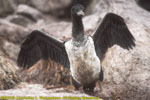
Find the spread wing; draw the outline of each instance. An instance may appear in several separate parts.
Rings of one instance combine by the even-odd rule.
[[[133,46],[135,46],[134,40],[135,40],[131,33],[127,27],[127,25],[125,23],[123,18],[117,15],[112,13],[107,13],[109,14],[106,14],[103,20],[95,33],[94,32],[93,38],[95,46],[96,52],[99,58],[102,60],[105,53],[106,53],[107,49],[114,45],[115,44],[119,45],[120,46],[125,49],[132,49]]]
[[[64,66],[65,67],[69,67],[69,62],[67,54],[65,48],[64,44],[60,41],[59,41],[45,33],[41,31],[35,30],[30,33],[32,34],[29,34],[23,43],[22,43],[20,52],[19,53],[18,57],[17,62],[20,67],[28,68],[32,66],[34,64],[39,60],[42,58],[46,60],[50,58],[52,60]]]

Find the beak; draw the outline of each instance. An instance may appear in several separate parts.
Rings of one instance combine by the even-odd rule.
[[[77,12],[77,15],[80,16],[84,16],[86,14],[81,10]]]

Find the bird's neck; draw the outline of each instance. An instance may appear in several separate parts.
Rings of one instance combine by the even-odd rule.
[[[81,41],[84,39],[84,29],[82,21],[82,17],[76,16],[72,16],[72,23],[73,21],[72,30],[72,36],[74,40]]]

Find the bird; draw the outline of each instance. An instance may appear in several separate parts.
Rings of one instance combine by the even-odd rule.
[[[59,40],[45,32],[40,30],[34,30],[26,37],[21,46],[20,51],[18,55],[17,62],[19,67],[28,68],[35,64],[38,60],[42,59],[46,60],[49,59],[65,67],[70,69],[72,80],[72,84],[74,85],[75,89],[76,90],[80,90],[78,89],[82,86],[84,91],[94,91],[95,86],[98,81],[102,82],[104,78],[104,74],[103,69],[101,63],[104,58],[104,56],[109,48],[110,48],[114,45],[118,45],[123,48],[129,50],[136,46],[135,43],[135,39],[128,28],[123,18],[120,16],[114,13],[110,12],[106,14],[94,33],[90,36],[85,34],[82,19],[83,18],[85,14],[84,13],[85,9],[83,5],[79,4],[75,4],[77,5],[72,6],[71,10],[72,28],[72,36],[70,40],[64,41]]]

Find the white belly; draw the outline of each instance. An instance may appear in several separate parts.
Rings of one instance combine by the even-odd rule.
[[[93,40],[91,37],[87,37],[87,41],[84,45],[77,47],[79,46],[73,46],[73,41],[71,40],[65,43],[66,50],[69,58],[70,64],[70,68],[72,76],[77,82],[83,85],[89,84],[93,84],[91,83],[96,82],[99,78],[99,74],[101,69],[100,62],[100,61],[96,54],[94,45]]]

